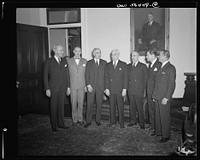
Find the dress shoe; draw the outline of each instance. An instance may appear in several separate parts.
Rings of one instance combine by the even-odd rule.
[[[108,124],[107,127],[111,127],[115,126],[115,124]]]
[[[92,124],[90,123],[86,123],[84,126],[84,128],[86,128],[90,126]]]
[[[56,129],[52,129],[52,132],[56,132],[58,130]]]
[[[145,127],[146,126],[142,125],[141,124],[140,129],[145,129]]]
[[[75,127],[76,127],[78,123],[77,122],[73,122],[72,126]]]
[[[100,122],[96,122],[97,126],[100,126],[102,124]]]
[[[137,124],[135,123],[131,123],[126,126],[131,127]]]
[[[158,142],[163,143],[164,143],[168,141],[169,139],[170,141],[170,137],[166,138],[163,138]]]
[[[64,126],[58,126],[58,128],[67,129],[70,127]]]
[[[155,136],[156,134],[154,130],[151,134],[151,136]]]
[[[82,121],[78,121],[78,124],[82,126],[84,126],[84,122]]]
[[[125,128],[124,125],[120,125],[121,130],[123,128]]]

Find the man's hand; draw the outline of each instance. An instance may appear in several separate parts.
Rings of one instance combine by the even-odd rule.
[[[138,44],[142,44],[142,39],[140,37],[138,40]]]
[[[126,89],[123,89],[122,92],[122,97],[125,97],[126,95]]]
[[[46,95],[47,97],[51,97],[51,91],[50,90],[46,90]]]
[[[70,88],[68,86],[67,91],[66,95],[67,94],[68,97],[70,94]]]
[[[110,96],[110,93],[109,89],[107,89],[104,91],[107,96]]]
[[[91,85],[88,85],[87,87],[89,92],[93,92],[93,89]]]
[[[168,99],[167,98],[163,98],[162,102],[161,103],[162,105],[166,105],[168,101]]]

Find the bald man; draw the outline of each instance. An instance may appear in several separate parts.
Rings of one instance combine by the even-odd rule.
[[[110,62],[106,65],[105,74],[105,92],[108,97],[109,95],[110,107],[110,114],[111,120],[109,125],[107,126],[109,127],[114,126],[116,123],[116,105],[118,108],[118,113],[120,128],[124,128],[124,97],[126,96],[127,84],[127,67],[126,63],[120,60],[119,59],[120,51],[117,49],[115,49],[111,51],[111,55],[112,61]]]
[[[44,66],[43,78],[44,80],[44,87],[46,92],[46,96],[50,97],[50,117],[51,127],[53,132],[57,131],[57,128],[61,128],[65,129],[69,128],[65,126],[64,119],[64,101],[66,94],[69,94],[69,74],[68,65],[66,59],[67,58],[62,58],[64,52],[63,50],[63,46],[61,45],[55,45],[53,48],[53,53],[54,51],[55,55],[45,61]]]

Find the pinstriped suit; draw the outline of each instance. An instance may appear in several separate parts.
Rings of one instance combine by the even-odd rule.
[[[149,66],[148,71],[148,76],[147,91],[147,95],[148,111],[148,115],[150,124],[153,129],[156,127],[154,127],[155,125],[155,102],[153,102],[152,97],[153,90],[155,85],[155,79],[158,72],[161,66],[161,64],[158,60],[158,58],[155,63],[154,63],[152,67]]]

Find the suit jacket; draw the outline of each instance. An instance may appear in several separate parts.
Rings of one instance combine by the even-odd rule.
[[[160,63],[158,59],[157,59],[155,63],[154,63],[152,67],[151,68],[149,64],[148,72],[148,76],[147,89],[147,94],[151,95],[153,92],[153,91],[155,84],[155,79],[158,72],[162,64]]]
[[[107,63],[105,60],[100,59],[99,62],[99,66],[96,65],[94,59],[92,59],[88,61],[86,67],[86,86],[89,85],[91,85],[94,90],[96,86],[97,88],[98,86],[99,90],[103,91],[105,90],[104,83],[105,67]]]
[[[44,64],[43,75],[44,86],[44,90],[48,90],[48,89],[56,91],[65,90],[69,87],[69,73],[67,61],[65,57],[63,58],[61,58],[61,60],[60,65],[55,58],[56,57],[52,57],[48,59],[47,59]]]
[[[83,58],[80,58],[79,64],[77,65],[73,56],[72,58],[68,59],[69,68],[70,82],[70,88],[73,89],[84,89],[86,84],[85,80],[85,76],[86,66],[87,60]]]
[[[176,70],[174,66],[169,62],[168,62],[161,68],[157,74],[156,78],[155,85],[152,96],[152,98],[158,100],[162,100],[164,98],[171,99],[175,89],[176,83],[175,84],[176,76]]]
[[[161,29],[159,23],[155,22],[153,22],[151,26],[148,26],[148,23],[144,24],[142,30],[142,41],[144,42],[148,42],[149,45],[149,42],[153,39],[158,40],[160,37],[161,33]]]
[[[144,64],[140,62],[139,61],[136,67],[132,67],[132,63],[128,64],[128,94],[133,95],[142,95],[144,94],[144,90],[146,89],[148,77],[147,66]]]
[[[105,73],[105,89],[109,89],[111,94],[121,94],[121,93],[123,89],[127,89],[127,84],[128,80],[127,71],[127,65],[126,63],[119,60],[115,69],[114,70],[113,61],[109,62],[106,66]]]

